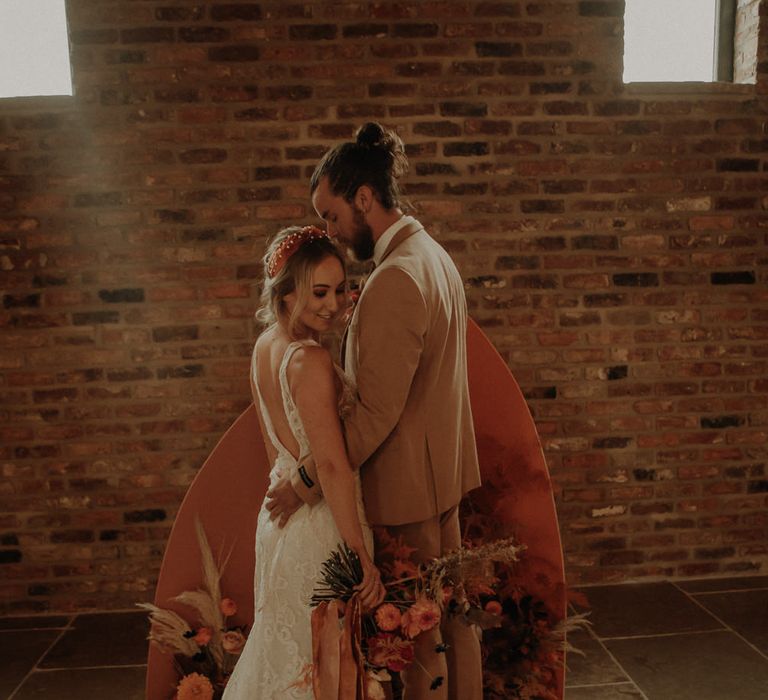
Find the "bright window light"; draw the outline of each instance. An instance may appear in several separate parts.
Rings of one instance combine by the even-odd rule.
[[[36,96],[41,95],[72,95],[72,88],[65,8],[65,0],[0,0],[0,97]]]
[[[625,6],[624,53],[624,82],[666,82],[699,81],[710,82],[714,80],[715,30],[717,0],[626,0]]]

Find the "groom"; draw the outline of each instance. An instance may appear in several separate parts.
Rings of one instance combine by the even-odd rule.
[[[413,217],[404,216],[399,206],[397,180],[408,165],[400,137],[373,122],[358,130],[356,141],[340,144],[325,155],[311,177],[312,203],[329,231],[360,260],[374,259],[375,267],[365,285],[348,326],[343,349],[345,370],[357,385],[357,400],[343,424],[351,465],[360,469],[367,517],[372,526],[382,526],[416,550],[417,561],[426,561],[461,546],[458,505],[463,495],[480,484],[467,379],[466,350],[467,312],[462,280],[452,260]],[[402,676],[407,700],[482,700],[482,676],[479,643],[474,630],[456,617],[446,615],[440,628],[416,637],[416,660]],[[290,487],[286,483],[269,492],[271,515],[285,521],[302,502],[313,503],[321,496],[311,460],[300,465]],[[442,675],[446,682],[431,691],[432,679]],[[434,651],[444,641],[448,649],[445,654]]]

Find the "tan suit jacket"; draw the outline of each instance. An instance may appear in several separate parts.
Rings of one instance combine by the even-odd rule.
[[[467,380],[466,335],[467,311],[462,280],[450,256],[416,222],[398,231],[364,286],[346,333],[344,368],[355,382],[358,399],[343,423],[352,467],[360,468],[366,512],[372,525],[395,525],[422,521],[444,512],[458,503],[466,492],[480,485],[480,480]],[[293,484],[305,501],[315,500],[305,487],[308,479],[293,479]],[[309,467],[310,481],[317,481]]]

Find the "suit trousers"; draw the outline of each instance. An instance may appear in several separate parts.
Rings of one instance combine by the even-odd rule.
[[[480,645],[476,628],[468,624],[461,618],[444,614],[440,626],[417,636],[415,647],[415,662],[400,674],[404,687],[403,700],[482,700],[482,667]],[[461,543],[461,536],[457,505],[447,511],[424,521],[386,527],[387,534],[396,538],[400,537],[406,545],[416,549],[412,557],[417,564],[440,556],[459,547]],[[445,680],[437,689],[431,691],[430,686],[439,675]],[[436,652],[436,647],[443,643],[447,645],[446,653]]]

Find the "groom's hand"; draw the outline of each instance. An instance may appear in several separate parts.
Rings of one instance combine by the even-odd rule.
[[[301,500],[292,486],[289,479],[285,477],[281,477],[274,487],[267,491],[266,507],[270,514],[270,520],[278,520],[278,527],[283,528],[291,516],[303,505],[303,501]]]

